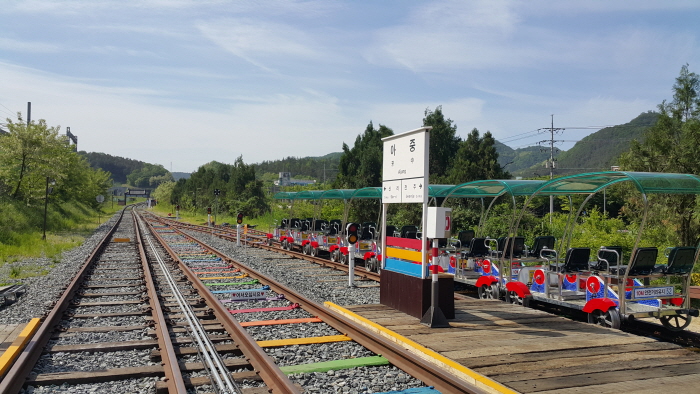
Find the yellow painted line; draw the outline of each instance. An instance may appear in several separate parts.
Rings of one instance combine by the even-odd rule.
[[[239,276],[221,277],[201,277],[198,279],[203,280],[211,280],[230,279],[238,279],[247,277],[249,276],[247,273]]]
[[[41,322],[41,318],[32,318],[18,336],[8,348],[0,357],[0,376],[4,376],[39,327]]]
[[[387,254],[386,252],[387,257],[392,257],[405,260],[416,261],[420,262],[422,258],[421,256],[421,252],[412,250],[393,248],[387,248]]]
[[[500,394],[518,394],[518,392],[511,389],[458,363],[403,336],[335,304],[331,302],[324,302],[325,306],[359,323],[381,335],[403,346],[408,350],[426,360],[440,366],[444,367],[460,378],[478,387],[491,393]]]
[[[296,338],[278,340],[258,341],[256,343],[261,347],[274,347],[296,345],[301,345],[338,342],[347,341],[351,341],[352,339],[345,335],[337,335],[333,336],[322,336],[318,337]]]

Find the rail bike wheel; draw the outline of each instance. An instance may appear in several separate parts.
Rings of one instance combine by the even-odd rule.
[[[272,238],[268,238],[267,243],[269,247],[270,245],[270,248],[273,244],[273,240]]]
[[[288,241],[286,239],[284,240],[280,243],[280,246],[281,248],[286,250],[287,249],[287,245]]]
[[[365,268],[370,271],[373,272],[378,272],[378,261],[375,257],[371,257],[365,261]]]
[[[607,310],[609,311],[603,312],[600,310],[596,310],[588,314],[588,323],[594,324],[609,328],[619,329],[621,325],[621,321],[620,317],[619,312],[616,308],[611,308]]]
[[[309,252],[310,245],[307,243],[306,245],[302,246],[302,253],[305,255],[311,254]]]
[[[347,265],[348,263],[348,256],[342,253],[339,253],[339,262],[344,265]]]
[[[661,316],[659,319],[662,325],[671,331],[681,331],[687,327],[691,322],[693,316],[687,315],[683,315]]]
[[[510,297],[510,303],[514,305],[523,305],[525,301],[524,302],[524,298],[519,296],[517,292],[513,291],[509,291],[508,294],[509,299]]]
[[[496,283],[495,283],[491,285],[482,285],[482,286],[478,288],[478,294],[480,299],[498,299],[499,297],[499,291],[498,287]]]
[[[339,258],[339,252],[340,251],[336,250],[330,253],[330,261],[333,262],[338,262]]]
[[[311,247],[310,249],[310,253],[309,253],[311,257],[315,257],[318,256],[318,248],[314,247]]]

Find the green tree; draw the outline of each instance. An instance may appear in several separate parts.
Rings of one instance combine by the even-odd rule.
[[[673,87],[674,97],[671,103],[664,101],[658,106],[660,113],[657,123],[648,130],[642,142],[632,141],[630,150],[622,155],[620,161],[622,170],[657,172],[667,172],[700,174],[700,102],[698,95],[700,88],[700,79],[696,73],[689,72],[687,64],[682,67]],[[682,245],[695,245],[698,233],[697,204],[694,196],[665,196],[662,209],[671,210],[665,215],[673,215],[676,219],[675,231]],[[626,209],[622,211],[635,215],[636,209]],[[657,219],[661,219],[662,212],[656,212]]]
[[[126,177],[129,184],[135,187],[145,188],[151,186],[150,179],[154,177],[158,177],[169,176],[172,180],[172,175],[161,165],[156,165],[144,163],[143,167],[134,171]]]
[[[15,124],[11,119],[7,119],[8,134],[2,136],[0,147],[0,180],[10,189],[9,194],[15,199],[23,199],[29,202],[42,196],[46,177],[55,179],[62,178],[61,171],[65,168],[65,160],[70,151],[63,137],[59,136],[60,126],[48,127],[45,120],[41,120],[27,124],[22,122],[21,114],[18,114],[19,122]]]
[[[429,160],[429,164],[430,184],[446,183],[447,179],[446,175],[450,171],[455,157],[459,149],[461,140],[459,136],[456,135],[457,127],[451,119],[445,117],[442,111],[442,106],[437,106],[433,112],[428,107],[424,113],[423,126],[431,126],[430,137]]]
[[[490,132],[486,132],[482,138],[476,128],[471,131],[466,140],[460,142],[454,160],[447,173],[447,182],[454,184],[458,184],[477,180],[488,179],[506,179],[510,178],[510,174],[501,167],[498,162],[498,154],[496,151],[495,140]]]
[[[340,159],[337,178],[333,184],[334,188],[358,188],[374,186],[376,187],[381,186],[382,180],[383,152],[383,147],[382,138],[394,135],[393,131],[384,125],[380,125],[379,129],[375,129],[371,120],[363,133],[356,138],[354,146],[351,149],[347,144],[343,143],[343,153]]]

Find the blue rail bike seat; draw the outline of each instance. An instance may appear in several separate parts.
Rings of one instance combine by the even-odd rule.
[[[597,261],[594,266],[597,270],[606,271],[611,267],[618,266],[620,261],[624,261],[623,258],[623,250],[622,246],[603,246],[598,253],[598,257]]]
[[[673,247],[668,256],[668,264],[665,270],[665,274],[676,275],[686,275],[692,271],[695,260],[696,249],[693,247]]]
[[[570,248],[566,253],[564,265],[561,267],[560,272],[565,273],[572,273],[585,272],[590,270],[589,264],[590,252],[590,248]]]
[[[403,238],[416,238],[416,233],[417,235],[418,230],[417,226],[413,225],[406,225],[401,228],[400,233],[400,237]],[[413,234],[408,234],[411,233]]]
[[[555,236],[539,236],[535,238],[533,246],[531,250],[529,251],[528,256],[531,257],[540,258],[540,254],[543,249],[553,249],[555,242]]]
[[[312,228],[311,227],[313,220],[313,218],[309,219],[303,219],[301,222],[301,226],[300,230],[303,231],[307,231]]]
[[[363,222],[361,226],[360,240],[373,240],[376,233],[377,226],[375,222]]]
[[[624,275],[627,270],[628,276],[638,276],[649,275],[654,271],[658,250],[656,247],[643,247],[635,249],[633,256],[632,261],[630,266],[620,265],[610,267],[610,272],[619,275]]]
[[[485,242],[486,238],[473,238],[470,246],[468,254],[467,252],[467,257],[483,257],[488,256],[489,252],[489,248],[486,246]]]
[[[465,248],[470,246],[472,240],[475,236],[475,234],[474,230],[463,230],[458,233],[458,242],[455,246],[459,248]]]
[[[326,220],[318,219],[314,221],[313,230],[316,231],[323,231],[328,228],[328,221]]]
[[[505,258],[509,258],[512,256],[510,254],[512,249],[513,257],[522,257],[525,246],[525,241],[524,237],[502,237],[498,239],[498,250],[499,254]]]
[[[340,228],[342,224],[342,221],[338,219],[334,219],[329,221],[328,226],[325,234],[331,236],[336,235],[340,232]]]

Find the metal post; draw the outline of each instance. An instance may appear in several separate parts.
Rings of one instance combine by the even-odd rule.
[[[43,231],[42,240],[46,240],[46,235],[47,215],[48,198],[49,190],[49,184],[50,178],[46,176],[46,182],[45,201],[43,227]]]
[[[439,306],[439,297],[438,266],[437,262],[439,241],[438,239],[433,239],[433,243],[432,254],[433,258],[431,268],[432,272],[431,291],[431,305],[424,315],[421,320],[421,324],[426,325],[431,328],[446,328],[450,327],[449,323],[445,317]]]
[[[237,229],[236,246],[241,246],[241,233],[240,229],[241,225],[239,224],[238,223],[236,227]]]
[[[348,273],[349,271],[348,278],[348,287],[355,287],[354,282],[354,270],[355,248],[355,244],[350,243],[348,250],[349,252],[348,256],[349,262],[348,264],[349,268]]]

